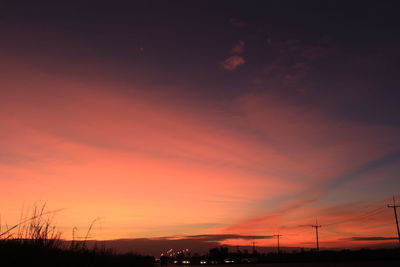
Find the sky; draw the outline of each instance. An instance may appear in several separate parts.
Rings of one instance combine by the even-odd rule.
[[[333,248],[375,244],[380,241],[395,245],[396,232],[393,211],[385,206],[393,202],[392,195],[400,204],[400,111],[399,98],[400,26],[396,1],[153,1],[149,3],[125,1],[9,1],[2,4],[0,20],[0,210],[2,227],[14,225],[36,205],[46,204],[46,210],[57,210],[53,219],[65,239],[71,239],[74,226],[81,237],[94,221],[90,239],[184,240],[246,246],[255,241],[260,246],[275,246],[274,234],[282,234],[281,246],[315,247],[313,224],[320,224],[320,247]]]

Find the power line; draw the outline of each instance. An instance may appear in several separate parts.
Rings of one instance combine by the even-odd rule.
[[[398,221],[397,212],[397,208],[400,207],[400,205],[396,205],[395,201],[395,197],[393,195],[393,202],[392,206],[391,204],[387,205],[388,208],[393,208],[394,212],[395,219],[397,228],[398,238],[400,244],[400,233]]]
[[[362,220],[370,217],[375,216],[380,213],[384,211],[385,209],[382,207],[380,207],[375,209],[364,213],[352,218],[340,221],[332,222],[334,223],[325,224],[325,226],[329,226],[334,225],[341,224],[354,221]]]

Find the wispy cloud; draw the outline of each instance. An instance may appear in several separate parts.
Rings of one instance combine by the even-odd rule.
[[[230,56],[224,60],[221,64],[222,68],[229,71],[233,71],[245,63],[245,59],[241,56],[237,55],[232,55],[234,56]]]

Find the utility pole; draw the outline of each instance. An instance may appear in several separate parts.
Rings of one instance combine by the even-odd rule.
[[[315,225],[311,225],[311,227],[314,227],[316,232],[316,246],[317,244],[316,248],[318,252],[319,250],[319,241],[318,232],[318,228],[322,227],[320,224],[319,226],[317,221],[316,219],[316,223]]]
[[[397,213],[397,208],[400,207],[400,205],[396,205],[395,201],[395,197],[393,195],[393,204],[391,205],[387,205],[388,208],[393,208],[394,212],[395,219],[397,228],[398,238],[400,244],[400,233],[398,220]]]
[[[273,236],[277,238],[277,251],[279,255],[280,252],[280,237],[284,236],[282,235],[278,234]]]
[[[253,254],[257,253],[256,252],[255,247],[255,242],[253,240]]]

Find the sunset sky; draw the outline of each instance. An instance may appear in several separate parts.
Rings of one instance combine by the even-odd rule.
[[[177,1],[153,1],[144,5],[133,1],[11,1],[1,5],[0,22],[0,211],[2,226],[17,224],[22,212],[28,213],[34,204],[47,203],[47,210],[61,210],[55,214],[54,221],[67,240],[75,226],[81,236],[95,219],[92,239],[147,238],[213,241],[235,245],[247,245],[254,241],[260,246],[274,246],[276,241],[271,235],[282,233],[281,245],[313,247],[315,238],[311,224],[321,224],[320,235],[321,247],[350,247],[381,242],[395,244],[397,236],[392,209],[387,208],[395,195],[400,204],[400,25],[396,1]]]

